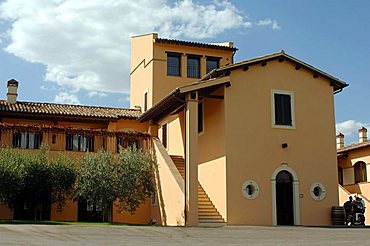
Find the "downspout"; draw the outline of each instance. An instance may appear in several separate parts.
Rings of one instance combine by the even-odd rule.
[[[234,55],[235,55],[237,50],[234,50],[232,55],[231,64],[234,64]]]
[[[187,106],[185,102],[184,103],[184,140],[184,211],[185,227],[187,224],[187,176],[186,159],[186,139],[187,139],[186,136],[187,132],[186,131],[186,114]]]

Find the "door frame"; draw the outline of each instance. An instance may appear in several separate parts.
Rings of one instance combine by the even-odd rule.
[[[281,171],[286,171],[290,173],[292,175],[293,179],[293,214],[294,218],[293,219],[294,225],[300,225],[300,217],[299,196],[299,180],[297,175],[295,171],[286,164],[283,164],[283,165],[277,168],[273,173],[271,178],[272,190],[272,225],[275,226],[277,225],[277,216],[276,195],[276,178],[277,174]]]

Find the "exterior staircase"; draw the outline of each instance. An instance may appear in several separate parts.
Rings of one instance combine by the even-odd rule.
[[[214,224],[225,223],[224,219],[222,217],[199,182],[198,183],[198,212],[199,224],[206,224],[210,225]],[[183,157],[181,156],[176,156],[172,155],[170,156],[178,170],[183,178],[185,177],[185,161]]]

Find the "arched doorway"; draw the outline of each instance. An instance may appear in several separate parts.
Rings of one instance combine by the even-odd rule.
[[[299,179],[297,174],[288,164],[284,163],[276,169],[275,170],[272,174],[271,178],[272,190],[272,225],[278,225],[277,220],[277,197],[281,197],[281,195],[277,195],[277,179],[280,172],[285,171],[280,175],[287,174],[287,173],[291,176],[288,176],[291,181],[292,185],[292,197],[293,203],[292,201],[293,211],[293,225],[300,225],[300,209],[299,202],[300,198],[299,183]]]
[[[294,225],[294,212],[293,191],[293,177],[291,173],[285,170],[281,170],[276,176],[276,207],[277,225]]]

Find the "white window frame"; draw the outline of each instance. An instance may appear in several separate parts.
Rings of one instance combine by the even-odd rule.
[[[271,90],[271,120],[272,128],[289,129],[296,129],[295,118],[295,109],[294,104],[295,106],[294,92],[292,91],[282,90],[278,90],[275,89]],[[289,95],[291,98],[290,103],[291,101],[291,111],[292,125],[279,125],[275,124],[275,100],[274,95],[277,94]]]

